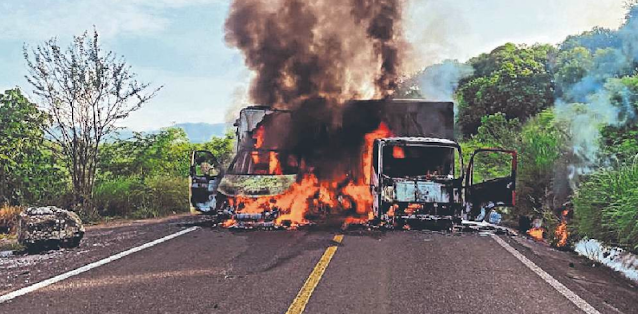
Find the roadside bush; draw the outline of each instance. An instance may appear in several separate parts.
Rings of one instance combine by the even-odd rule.
[[[189,182],[188,178],[176,177],[154,177],[146,180],[149,193],[145,196],[148,198],[143,207],[151,209],[156,214],[152,217],[166,216],[174,213],[187,212],[189,211],[189,203],[188,186]]]
[[[562,145],[564,136],[556,124],[552,110],[545,110],[528,121],[522,128],[521,139],[519,149],[519,160],[518,183],[517,187],[519,198],[519,213],[527,215],[532,214],[546,216],[548,212],[552,212],[562,204],[564,196],[555,195],[563,188],[558,189],[558,184],[562,184],[565,180],[557,177],[557,163],[561,157],[563,152],[566,148]]]
[[[133,177],[118,177],[116,178],[100,182],[95,186],[93,199],[94,205],[97,209],[99,214],[103,216],[119,216],[123,217],[128,216],[138,207],[140,207],[143,200],[145,189],[139,178]]]
[[[18,218],[23,208],[15,206],[5,206],[0,207],[0,234],[15,234],[18,222]]]
[[[189,142],[185,132],[178,128],[169,128],[156,133],[149,134],[135,133],[133,137],[103,144],[101,150],[98,179],[93,194],[93,203],[102,217],[128,217],[138,219],[159,217],[181,212],[189,211],[188,181],[190,153],[193,150],[210,150],[224,166],[229,163],[233,154],[234,140],[232,132],[223,137],[213,137],[209,142],[197,144]]]
[[[138,219],[159,217],[181,212],[185,212],[189,210],[188,185],[188,178],[172,176],[157,176],[146,178],[143,182],[140,178],[132,176],[133,177],[120,177],[100,182],[96,185],[94,193],[94,203],[101,216],[110,216],[129,217]]]
[[[609,244],[624,247],[634,251],[638,251],[638,184],[638,156],[632,160],[611,168],[600,169],[587,178],[580,187],[574,197],[574,209],[576,229],[580,236],[593,238]]]

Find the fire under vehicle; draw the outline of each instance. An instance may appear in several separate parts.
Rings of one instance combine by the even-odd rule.
[[[343,134],[361,133],[361,137],[374,136],[369,153],[362,159],[369,159],[370,168],[352,164],[352,171],[343,176],[351,181],[364,182],[371,201],[365,210],[368,214],[367,221],[374,225],[394,228],[417,222],[433,222],[448,225],[474,219],[486,208],[514,205],[517,161],[516,151],[497,149],[479,149],[471,155],[467,169],[463,162],[463,153],[454,136],[454,111],[452,102],[431,102],[420,100],[383,100],[353,101],[344,106],[341,123],[348,128]],[[191,210],[214,215],[221,220],[231,220],[245,227],[276,227],[278,218],[285,209],[274,206],[258,211],[243,212],[244,201],[257,198],[276,197],[285,193],[301,178],[304,160],[281,144],[287,142],[288,130],[294,118],[294,112],[255,106],[243,109],[235,124],[237,140],[235,156],[228,169],[222,169],[211,152],[193,151],[191,162]],[[507,164],[506,172],[500,171],[500,176],[488,177],[476,169],[484,159]],[[277,134],[275,141],[262,137],[263,133]]]

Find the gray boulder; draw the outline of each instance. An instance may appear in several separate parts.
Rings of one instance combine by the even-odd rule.
[[[81,220],[76,213],[53,206],[47,207],[36,207],[28,208],[20,214],[18,221],[18,227],[17,231],[19,243],[30,249],[46,248],[53,247],[73,247],[78,246],[84,234],[85,230]]]

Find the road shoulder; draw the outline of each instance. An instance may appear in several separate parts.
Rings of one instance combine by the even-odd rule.
[[[635,303],[638,298],[638,288],[629,280],[610,269],[597,264],[572,252],[556,250],[545,244],[536,242],[524,237],[500,237],[531,261],[572,291],[585,300],[602,313],[636,313]]]

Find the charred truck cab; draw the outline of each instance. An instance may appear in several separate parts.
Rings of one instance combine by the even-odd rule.
[[[371,188],[375,199],[373,203],[373,214],[382,221],[400,225],[409,220],[434,221],[441,220],[460,222],[461,215],[463,208],[462,196],[463,184],[463,168],[461,148],[456,142],[447,139],[404,137],[376,139],[373,148],[373,163],[371,179]]]
[[[380,222],[397,227],[417,222],[431,223],[443,227],[447,227],[454,223],[461,224],[463,220],[474,220],[487,210],[500,206],[514,206],[517,159],[515,151],[496,149],[481,149],[474,152],[467,170],[464,169],[462,149],[457,142],[445,139],[429,138],[398,137],[375,140],[373,150],[373,164],[371,178],[371,188],[374,198],[373,209],[374,217]],[[509,155],[509,174],[483,181],[474,180],[478,155]]]

